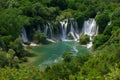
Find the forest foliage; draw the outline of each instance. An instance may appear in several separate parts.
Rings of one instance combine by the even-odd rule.
[[[119,73],[120,75],[120,58],[119,60],[120,54],[120,1],[118,0],[0,0],[0,79],[3,80],[36,80],[119,80],[120,78]],[[78,22],[79,28],[80,30],[82,28],[83,24],[84,21],[90,18],[95,18],[96,22],[99,27],[99,35],[95,37],[93,41],[93,45],[92,50],[93,48],[94,52],[86,54],[81,54],[75,57],[70,54],[72,53],[66,52],[63,56],[64,61],[51,65],[53,66],[48,66],[44,72],[40,72],[38,68],[21,67],[20,64],[21,62],[26,61],[25,58],[28,52],[25,51],[23,46],[22,45],[22,40],[20,36],[22,32],[22,28],[24,27],[28,31],[29,35],[28,36],[30,40],[34,40],[38,42],[39,43],[43,42],[43,44],[46,37],[40,32],[35,32],[32,28],[36,29],[38,25],[39,26],[44,26],[47,22],[51,22],[55,26],[58,20],[66,19],[67,18],[73,18]]]

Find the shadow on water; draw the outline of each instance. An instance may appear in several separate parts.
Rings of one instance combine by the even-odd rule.
[[[27,57],[34,57],[38,55],[33,53],[29,53],[28,52]]]

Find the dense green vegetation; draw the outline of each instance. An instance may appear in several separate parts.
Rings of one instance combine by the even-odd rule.
[[[120,58],[119,60],[120,54],[120,1],[118,0],[0,0],[0,79],[3,80],[57,80],[119,80],[120,78],[119,73],[120,75]],[[67,18],[73,18],[78,21],[79,29],[81,29],[84,21],[90,18],[95,18],[96,21],[99,26],[99,35],[94,38],[93,43],[93,48],[94,52],[87,54],[81,54],[75,57],[70,54],[72,53],[66,52],[63,56],[64,60],[46,68],[45,72],[40,72],[39,69],[35,68],[30,68],[24,67],[23,69],[20,65],[21,62],[26,61],[26,60],[25,56],[29,53],[25,51],[23,46],[22,45],[22,40],[20,36],[22,31],[23,26],[26,29],[29,34],[28,36],[31,41],[34,41],[38,43],[45,43],[46,37],[44,34],[39,31],[35,32],[38,26],[44,27],[44,23],[45,24],[49,22],[54,25],[52,26],[55,28],[54,24],[55,25],[57,25],[57,21],[60,20]],[[112,24],[108,25],[109,21]]]
[[[54,80],[58,79],[57,80],[61,79],[59,80],[87,80],[85,79],[92,80],[104,80],[108,79],[111,80],[115,80],[120,79],[119,72],[120,74],[119,70],[120,64],[119,60],[120,61],[119,57],[120,57],[119,51],[120,49],[119,47],[120,45],[112,45],[110,46],[108,48],[108,46],[102,50],[97,52],[93,54],[81,54],[75,57],[73,57],[69,54],[68,53],[63,56],[66,56],[62,58],[64,58],[64,61],[62,62],[58,62],[60,63],[55,64],[51,67],[46,68],[46,71],[44,71],[48,74],[46,74],[47,78],[46,79],[50,80],[50,79]],[[50,76],[47,76],[48,75]]]
[[[35,43],[41,43],[45,44],[47,41],[46,42],[47,37],[41,32],[40,31],[36,31],[34,35],[34,39]]]
[[[21,67],[20,68],[20,69],[6,67],[4,68],[0,68],[1,72],[0,70],[0,79],[3,80],[43,80],[43,79],[40,72],[38,68],[34,67],[30,66],[32,67],[23,66]]]
[[[88,43],[89,43],[90,39],[88,35],[85,35],[83,34],[81,35],[79,40],[80,44],[84,44],[84,45]]]
[[[120,68],[119,70],[120,64],[120,55],[119,53],[120,49],[119,47],[120,45],[110,45],[112,46],[108,46],[102,50],[97,52],[93,54],[90,53],[86,54],[80,54],[77,56],[76,57],[72,56],[72,54],[68,52],[63,55],[63,61],[55,64],[50,67],[47,67],[44,72],[39,71],[39,68],[31,67],[20,67],[19,69],[13,68],[0,68],[0,69],[2,72],[0,73],[1,79],[10,79],[19,80],[23,79],[40,80],[66,80],[64,79],[71,80],[82,80],[87,79],[94,80],[98,79],[99,80],[107,80],[105,79],[114,80],[119,80],[120,78],[119,74],[120,72]]]

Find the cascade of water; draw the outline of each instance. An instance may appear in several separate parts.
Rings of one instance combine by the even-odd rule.
[[[76,41],[79,39],[78,28],[77,22],[75,21],[71,21],[70,27],[70,31],[69,34],[71,34],[71,35],[74,39]]]
[[[53,37],[53,26],[49,23],[45,25],[44,32],[45,35],[49,37],[48,38],[52,39]]]
[[[77,21],[76,21],[72,19],[68,21],[68,19],[64,19],[66,20],[59,21],[60,25],[58,28],[59,30],[60,39],[63,41],[71,41],[75,40],[73,41],[78,41],[79,39],[79,37],[80,33],[79,33]],[[98,34],[98,27],[95,20],[94,19],[90,19],[86,21],[84,21],[83,29],[82,27],[82,33],[86,34],[90,36],[90,44],[89,42],[88,47],[92,46],[92,38]],[[53,27],[50,23],[46,23],[48,24],[44,25],[44,27],[42,27],[39,25],[37,26],[37,30],[39,30],[45,34],[48,38],[47,40],[53,42],[55,42],[53,36],[54,38],[53,34],[54,36],[54,31]],[[28,40],[25,28],[23,28],[22,37],[24,42],[27,42]],[[73,49],[75,50],[75,46]]]
[[[50,37],[52,40],[53,36],[53,26],[49,23],[48,22],[50,33]]]
[[[98,27],[95,20],[94,19],[90,19],[86,21],[85,20],[84,25],[82,31],[82,33],[86,34],[90,36],[90,41],[88,45],[87,43],[87,48],[93,47],[92,46],[92,37],[97,35],[98,33]]]
[[[66,19],[67,20],[60,21],[61,29],[61,31],[60,36],[62,41],[65,41],[67,38],[67,32],[68,20]]]
[[[73,27],[72,21],[71,23],[70,32],[69,33],[74,39],[75,40],[76,40],[75,31]]]
[[[68,24],[68,19],[66,19],[64,20],[59,22],[60,24],[60,32],[59,30],[60,34],[60,39],[63,41],[69,41],[73,40],[77,41],[79,39],[78,28],[77,22],[75,20],[71,20],[69,21],[70,23],[70,29],[67,27],[69,27]]]
[[[44,24],[44,33],[47,37],[48,26],[47,23],[45,26]]]
[[[109,21],[107,25],[111,25],[111,21]]]
[[[22,35],[23,42],[28,42],[28,40],[25,28],[23,27],[21,35]]]
[[[96,36],[98,35],[99,27],[97,26],[95,37]]]
[[[94,36],[98,34],[98,28],[95,20],[94,19],[90,19],[86,21],[85,20],[82,32],[85,34],[89,35],[90,36]]]
[[[78,25],[77,21],[74,21],[75,29],[75,33],[78,40],[79,38],[79,36]]]

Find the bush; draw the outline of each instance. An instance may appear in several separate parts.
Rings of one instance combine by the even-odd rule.
[[[0,50],[0,67],[6,67],[4,66],[13,67],[18,67],[19,63],[19,60],[17,56],[13,56],[15,55],[15,51],[13,49],[9,49],[8,52],[7,52]]]
[[[23,66],[19,68],[20,69],[6,67],[4,68],[0,68],[0,80],[40,80],[44,80],[41,76],[40,70],[39,69],[35,67],[29,66],[25,67]],[[43,79],[41,79],[41,78],[42,78]]]
[[[43,44],[47,43],[47,39],[46,41],[47,38],[42,32],[38,31],[36,31],[34,35],[34,41],[37,43],[43,43]]]
[[[99,47],[105,43],[108,39],[108,37],[102,34],[101,34],[97,36],[96,36],[93,41],[93,49],[95,49]]]
[[[62,57],[63,57],[64,61],[66,62],[70,62],[72,59],[72,53],[68,52],[65,52]]]
[[[112,15],[111,18],[112,20],[116,20],[116,19],[120,18],[120,7],[116,9],[115,10]]]
[[[78,11],[74,14],[75,19],[77,20],[79,29],[82,29],[84,21],[88,19],[88,16],[87,18],[85,14]]]
[[[110,21],[109,16],[107,12],[103,12],[105,13],[99,14],[96,16],[96,21],[99,26],[99,33],[103,33],[103,32],[109,21]]]
[[[80,43],[81,44],[85,44],[89,43],[90,40],[88,35],[86,35],[82,34],[80,37],[80,41],[79,39]]]
[[[19,56],[17,57],[22,57],[26,55],[24,52],[23,46],[22,46],[21,42],[21,38],[19,37],[20,38],[16,38],[15,40],[10,42],[9,47],[10,48],[14,50],[15,51],[15,55]]]

